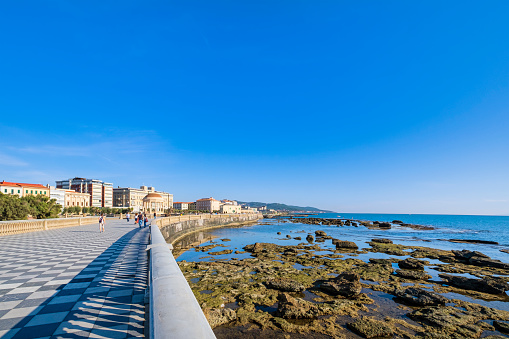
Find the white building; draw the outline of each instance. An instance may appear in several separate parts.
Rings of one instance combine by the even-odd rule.
[[[66,190],[64,189],[60,189],[56,188],[53,186],[48,186],[50,191],[50,197],[51,199],[55,199],[57,204],[62,205],[60,206],[65,207],[65,200]]]

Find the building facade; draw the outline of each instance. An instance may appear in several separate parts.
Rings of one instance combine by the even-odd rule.
[[[132,208],[132,212],[138,212],[143,211],[147,208],[145,203],[144,205],[144,198],[148,195],[152,193],[158,194],[161,198],[163,208],[162,211],[163,212],[168,209],[173,207],[173,194],[165,192],[156,191],[154,187],[141,186],[139,189],[127,187],[125,188],[117,187],[119,188],[113,188],[113,206],[120,208]]]
[[[56,188],[71,190],[80,193],[88,193],[90,196],[89,207],[113,207],[113,184],[104,182],[100,180],[92,179],[80,178],[76,177],[71,179],[56,181]]]
[[[17,195],[18,197],[22,197],[32,195],[36,196],[39,195],[50,197],[50,190],[48,187],[38,184],[21,183],[1,181],[0,184],[0,192],[4,194],[8,194]]]
[[[65,196],[66,190],[62,189],[58,189],[53,186],[48,186],[48,187],[50,191],[50,198],[56,200],[56,203],[62,206],[62,208],[65,207]]]
[[[90,194],[86,193],[82,193],[76,192],[72,190],[66,190],[65,195],[65,206],[63,207],[71,207],[78,206],[83,208],[84,207],[90,207],[90,200],[91,198]]]
[[[193,203],[187,202],[174,202],[173,204],[173,208],[177,210],[187,210],[189,209],[189,205]]]
[[[196,209],[199,210],[206,210],[210,212],[219,211],[221,202],[211,197],[210,198],[206,198],[200,199],[196,201]]]
[[[222,204],[220,207],[220,213],[227,214],[240,214],[242,210],[241,208],[242,207],[238,205],[226,204]]]

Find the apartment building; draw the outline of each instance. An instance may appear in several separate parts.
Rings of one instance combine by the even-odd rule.
[[[56,188],[71,190],[80,193],[88,193],[90,196],[89,207],[113,207],[113,184],[94,179],[89,179],[76,177],[71,179],[56,181]]]
[[[221,203],[228,205],[232,205],[236,206],[238,205],[237,201],[227,200],[229,199],[223,199],[225,200],[221,200]]]
[[[177,210],[186,210],[190,209],[189,206],[190,205],[194,203],[192,202],[174,202],[173,204],[173,208]]]
[[[50,190],[48,187],[38,184],[21,183],[1,181],[0,184],[0,192],[4,194],[8,194],[17,195],[18,197],[22,197],[30,195],[42,195],[50,197]]]
[[[221,210],[220,209],[221,202],[211,197],[210,198],[206,198],[200,199],[196,201],[196,209],[199,210],[206,210],[210,212],[217,211]]]

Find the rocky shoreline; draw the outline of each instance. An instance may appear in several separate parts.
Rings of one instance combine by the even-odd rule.
[[[355,243],[331,237],[318,228],[314,234],[307,234],[305,242],[286,246],[269,243],[254,243],[234,252],[238,254],[249,252],[252,258],[178,263],[218,338],[247,338],[263,336],[269,338],[449,338],[506,338],[509,333],[509,311],[482,305],[475,300],[489,300],[509,303],[509,265],[476,251],[449,251],[420,246],[408,246],[394,243],[390,239],[378,238],[368,242],[369,247],[359,249]],[[223,242],[194,248],[211,256],[229,253],[233,250],[211,251],[217,247],[224,247]],[[384,258],[375,255],[366,262],[357,258],[357,255],[383,254]],[[319,245],[329,241],[335,245],[335,250],[324,249]],[[307,223],[314,224],[314,218],[307,218]]]

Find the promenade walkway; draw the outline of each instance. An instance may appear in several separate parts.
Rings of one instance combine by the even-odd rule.
[[[148,228],[140,229],[125,220],[106,219],[106,233],[99,233],[98,224],[72,227],[0,237],[0,338],[114,338],[143,337],[145,316],[144,295],[147,284],[148,265],[146,247],[148,243]]]

